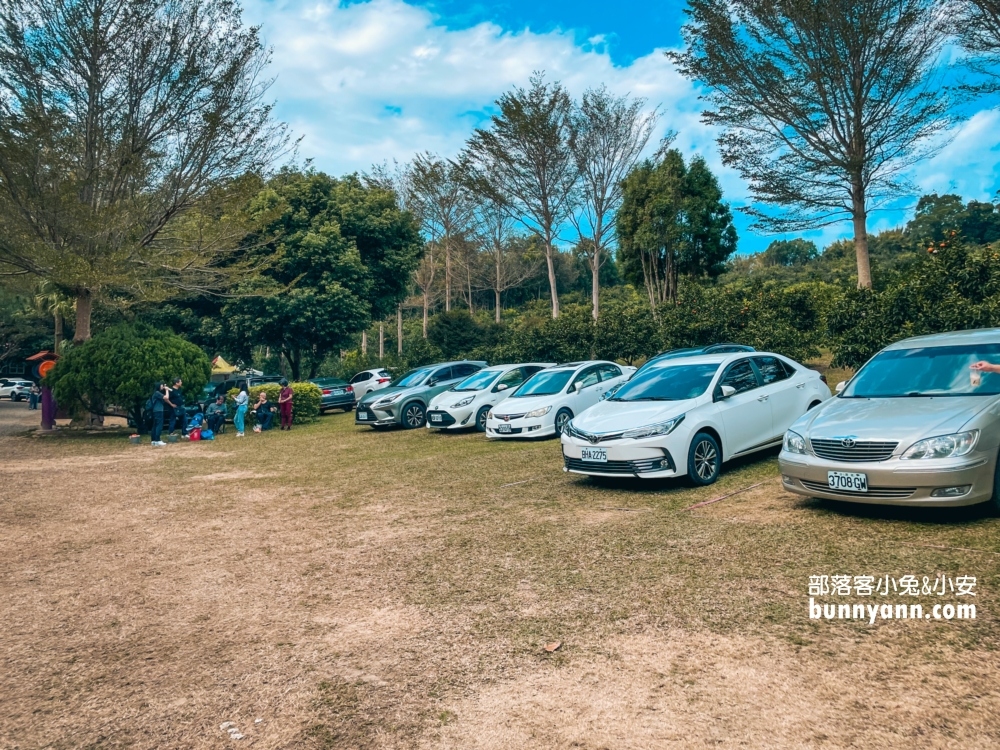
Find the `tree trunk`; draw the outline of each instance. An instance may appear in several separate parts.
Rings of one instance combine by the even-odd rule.
[[[64,336],[64,324],[63,317],[60,311],[57,308],[54,314],[54,343],[55,347],[54,352],[58,355]]]
[[[446,236],[444,241],[445,253],[445,311],[449,312],[451,308],[452,286],[451,253],[449,238]]]
[[[379,361],[383,360],[384,356],[384,346],[385,342],[384,337],[384,322],[380,322],[379,327]]]
[[[678,272],[673,253],[668,251],[666,255],[665,281],[666,289],[665,300],[675,305],[677,301],[678,283]]]
[[[554,257],[553,255],[554,249],[550,240],[546,240],[546,256],[548,276],[549,281],[552,307],[552,318],[556,320],[559,316],[559,302],[554,264]]]
[[[89,340],[91,336],[92,296],[91,291],[85,288],[77,289],[76,306],[76,322],[74,334],[74,343],[80,343]]]
[[[499,289],[495,289],[495,321],[498,325],[501,321],[501,293]]]
[[[362,354],[367,355],[368,342],[367,341],[367,332],[366,330],[362,332],[361,346]]]
[[[402,308],[402,304],[397,305],[397,354],[401,356],[403,352],[403,331]]]
[[[591,266],[592,274],[592,316],[595,321],[599,319],[599,290],[600,254],[599,249],[595,246],[593,253]]]
[[[852,189],[852,207],[854,235],[854,245],[857,259],[858,281],[858,288],[872,289],[872,285],[867,230],[866,226],[867,216],[864,187],[859,180],[855,180]]]
[[[422,337],[426,340],[428,336],[428,327],[429,305],[429,298],[427,293],[425,292],[423,296],[423,308],[422,331]]]

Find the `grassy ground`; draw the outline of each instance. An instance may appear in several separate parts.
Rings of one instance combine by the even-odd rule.
[[[0,437],[0,609],[1,747],[123,747],[400,748],[571,748],[879,746],[997,747],[1000,691],[994,599],[1000,571],[1000,522],[978,509],[936,512],[862,508],[798,499],[781,491],[774,454],[732,466],[715,486],[699,490],[681,483],[595,482],[562,473],[558,442],[489,444],[482,436],[356,429],[351,416],[336,413],[307,428],[156,449],[128,446],[122,436]],[[810,620],[806,611],[810,574],[978,576],[976,622],[892,621],[868,623]],[[233,721],[243,740],[232,740],[222,723]],[[690,507],[750,487],[706,506]]]

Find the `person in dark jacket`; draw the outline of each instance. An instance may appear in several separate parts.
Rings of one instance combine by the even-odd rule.
[[[168,393],[168,398],[172,405],[169,430],[170,434],[175,434],[176,430],[176,423],[180,425],[181,436],[185,434],[186,430],[187,415],[184,406],[184,399],[182,389],[183,384],[182,379],[179,377],[174,379]]]
[[[164,424],[164,410],[173,406],[167,396],[167,390],[162,382],[157,382],[151,396],[150,402],[153,420],[151,434],[151,446],[156,447],[164,446],[167,444],[161,440],[161,435]]]
[[[253,407],[256,415],[257,426],[259,429],[254,431],[265,431],[271,429],[274,417],[275,406],[272,402],[268,401],[267,392],[262,390],[259,394],[258,401]]]
[[[214,433],[218,433],[221,426],[225,420],[226,415],[225,396],[221,394],[217,396],[215,402],[206,406],[205,411],[205,416],[209,429]]]

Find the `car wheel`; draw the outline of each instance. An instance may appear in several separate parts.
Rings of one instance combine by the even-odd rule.
[[[721,451],[715,438],[707,433],[701,432],[696,434],[692,441],[688,456],[688,473],[694,483],[701,486],[709,485],[715,482],[719,475],[721,468]]]
[[[992,496],[988,502],[994,515],[1000,515],[1000,456],[998,456],[994,472],[994,483]]]
[[[404,407],[401,423],[404,428],[409,429],[419,428],[425,426],[425,410],[422,404],[418,402],[411,402]]]
[[[555,432],[556,436],[561,436],[564,427],[573,417],[572,411],[564,408],[559,410],[556,415],[555,420]]]
[[[487,420],[488,414],[490,410],[491,406],[484,406],[477,412],[476,419],[476,426],[478,432],[486,432]]]

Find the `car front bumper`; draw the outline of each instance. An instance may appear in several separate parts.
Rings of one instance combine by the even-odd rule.
[[[547,415],[543,417],[512,419],[508,422],[496,417],[487,420],[486,434],[488,438],[530,438],[549,437],[555,435],[554,419]],[[500,432],[500,425],[510,424],[510,432]]]
[[[564,471],[591,476],[621,477],[630,476],[651,479],[675,477],[685,474],[684,470],[679,470],[674,454],[664,444],[664,440],[631,440],[592,444],[586,440],[565,434],[561,439],[564,462]],[[607,462],[598,462],[583,460],[582,453],[584,448],[603,448],[607,454]]]
[[[399,415],[394,410],[395,404],[384,408],[376,409],[369,405],[359,405],[355,412],[355,424],[362,426],[386,426],[400,423]]]
[[[463,407],[458,409],[452,409],[436,408],[428,410],[426,417],[426,426],[430,429],[461,429],[475,426],[473,410],[467,407]],[[435,421],[435,416],[440,417],[439,421]]]
[[[783,450],[779,456],[779,465],[784,489],[799,495],[861,503],[888,505],[939,507],[966,506],[983,502],[992,498],[996,457],[984,452],[975,452],[962,458],[903,461],[895,457],[879,462],[843,462],[824,459],[811,454],[789,453]],[[862,473],[867,476],[868,492],[829,489],[827,473],[831,471]],[[968,492],[956,497],[933,496],[932,492],[948,488],[969,486]]]

